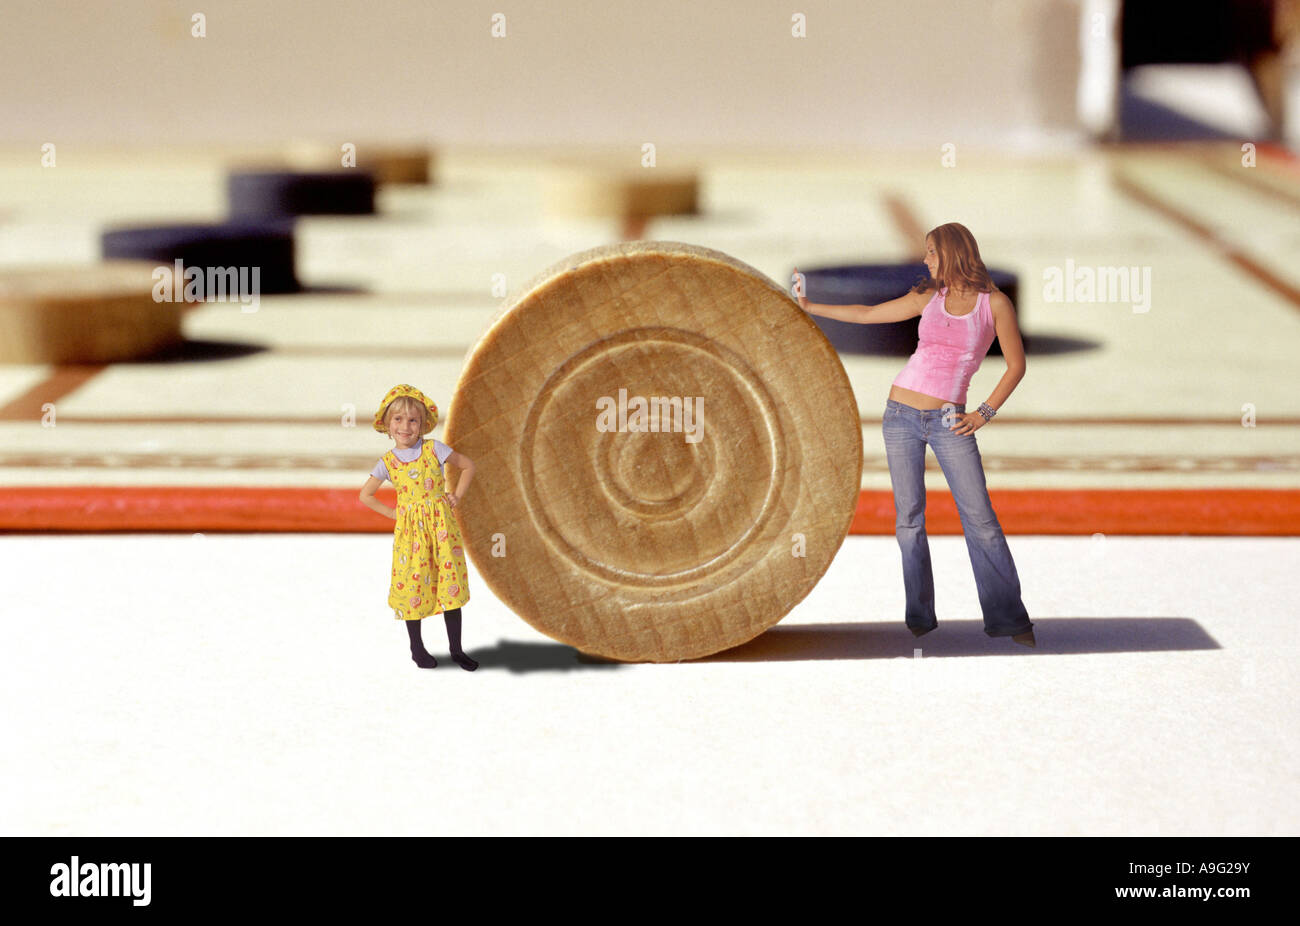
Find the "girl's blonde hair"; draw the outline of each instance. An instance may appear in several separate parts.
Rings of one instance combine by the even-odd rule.
[[[926,234],[926,239],[933,239],[937,257],[937,269],[935,274],[920,281],[912,288],[911,292],[925,292],[947,286],[986,292],[1000,291],[993,281],[981,257],[974,236],[965,226],[955,222],[939,225]]]
[[[428,420],[428,411],[422,403],[410,396],[399,396],[392,400],[384,411],[383,420],[386,431],[392,417],[399,408],[412,413],[418,412],[420,419],[420,425],[417,433],[423,434]]]

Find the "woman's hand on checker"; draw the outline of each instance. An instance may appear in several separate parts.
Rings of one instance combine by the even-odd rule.
[[[805,280],[796,267],[794,268],[795,284],[797,293],[796,300],[803,310],[808,311],[808,301],[806,294]]]

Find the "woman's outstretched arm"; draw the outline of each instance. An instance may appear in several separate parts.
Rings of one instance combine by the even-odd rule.
[[[801,285],[797,299],[800,306],[812,314],[846,322],[862,324],[874,324],[896,322],[920,315],[931,297],[927,294],[910,292],[899,298],[875,305],[831,305],[808,302]]]

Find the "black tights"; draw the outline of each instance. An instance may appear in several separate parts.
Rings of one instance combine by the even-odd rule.
[[[461,628],[462,618],[461,609],[457,607],[444,613],[452,659],[464,669],[472,671],[478,667],[478,663],[463,652],[461,644]],[[406,620],[413,660],[421,667],[433,668],[437,666],[437,661],[424,647],[421,632],[421,620]]]

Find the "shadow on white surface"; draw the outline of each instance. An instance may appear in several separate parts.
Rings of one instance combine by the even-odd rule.
[[[865,659],[893,659],[920,647],[926,656],[1003,656],[1010,652],[1020,655],[1055,655],[1219,649],[1223,648],[1192,618],[1056,618],[1033,621],[1037,647],[1024,647],[1005,637],[987,637],[979,620],[941,620],[937,628],[920,638],[915,637],[900,623],[873,623],[815,624],[773,628],[748,643],[698,661],[731,661],[744,662]]]

